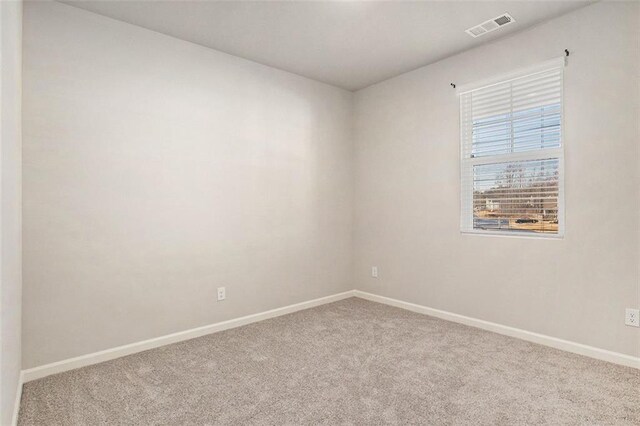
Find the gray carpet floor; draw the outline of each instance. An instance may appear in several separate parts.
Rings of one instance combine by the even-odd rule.
[[[640,425],[640,370],[619,366],[353,297],[346,300],[44,378],[24,385],[19,425],[146,425],[219,424],[223,425],[378,424],[485,425],[558,424]]]

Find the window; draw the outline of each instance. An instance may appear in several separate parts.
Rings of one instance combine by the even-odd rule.
[[[461,128],[461,232],[520,235],[562,236],[564,231],[562,114],[563,108],[563,74],[564,58],[524,71],[515,73],[495,81],[477,84],[474,88],[460,88]]]

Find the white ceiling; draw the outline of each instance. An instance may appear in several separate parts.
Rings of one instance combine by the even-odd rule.
[[[528,27],[586,5],[593,1],[428,1],[420,2],[324,1],[320,2],[262,1],[257,2],[237,1],[99,1],[63,1],[68,4],[234,55],[351,90],[356,90]],[[511,14],[517,22],[475,40],[465,33],[466,29],[505,12]]]

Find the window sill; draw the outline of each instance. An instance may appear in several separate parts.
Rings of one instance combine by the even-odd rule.
[[[562,240],[564,237],[564,235],[560,233],[556,234],[550,234],[527,232],[509,231],[505,232],[495,231],[490,231],[474,230],[472,231],[460,231],[461,235],[475,236],[494,237],[517,238],[533,239],[556,240]]]

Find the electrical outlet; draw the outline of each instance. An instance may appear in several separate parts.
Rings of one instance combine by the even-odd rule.
[[[637,309],[627,308],[625,312],[625,324],[627,325],[636,327],[640,327],[640,309]]]
[[[226,291],[225,287],[221,287],[217,288],[217,300],[220,301],[225,300],[226,296]]]
[[[378,276],[378,270],[377,266],[373,266],[371,270],[371,276],[375,278],[379,277]]]

